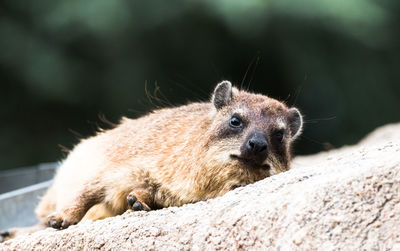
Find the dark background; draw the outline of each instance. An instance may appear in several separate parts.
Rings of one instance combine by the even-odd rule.
[[[80,138],[94,135],[98,127],[109,128],[103,117],[116,124],[122,116],[137,117],[159,106],[179,105],[190,101],[207,100],[215,84],[224,79],[231,80],[236,85],[280,99],[298,107],[305,115],[306,123],[303,135],[296,144],[296,154],[306,154],[354,143],[379,125],[400,121],[400,70],[400,1],[390,1],[368,0],[335,1],[305,0],[301,1],[273,0],[268,1],[210,0],[164,1],[110,0],[83,1],[79,0],[40,0],[36,1],[2,0],[0,7],[0,170],[61,160],[65,155],[61,148],[72,148]],[[145,91],[162,99],[149,101]]]

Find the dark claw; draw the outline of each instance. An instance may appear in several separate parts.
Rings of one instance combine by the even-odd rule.
[[[143,203],[141,203],[137,201],[137,202],[134,203],[131,208],[133,209],[131,210],[138,211],[144,210],[144,208],[142,204]]]
[[[0,236],[4,238],[9,237],[11,235],[9,231],[2,231],[1,233],[0,231]]]
[[[63,221],[51,221],[50,224],[51,227],[56,229],[60,229]]]
[[[132,208],[132,210],[134,205],[137,200],[137,198],[135,196],[129,195],[127,198],[128,203],[131,208]]]
[[[0,232],[0,243],[4,242],[5,240],[6,242],[7,237],[11,236],[11,233],[8,231],[4,231]]]

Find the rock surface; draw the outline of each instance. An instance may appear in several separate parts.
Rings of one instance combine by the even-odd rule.
[[[7,241],[0,245],[0,250],[54,250],[58,249],[75,250],[101,249],[127,250],[146,249],[168,250],[263,249],[267,248],[287,250],[333,250],[337,249],[354,250],[400,250],[400,124],[381,127],[356,145],[314,155],[296,158],[290,171],[268,178],[257,183],[236,189],[222,197],[199,203],[149,212],[127,212],[123,215],[95,222],[82,223],[61,231],[48,229]]]

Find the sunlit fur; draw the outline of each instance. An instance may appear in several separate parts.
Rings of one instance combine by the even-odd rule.
[[[84,219],[95,220],[121,214],[129,208],[126,197],[131,193],[135,195],[139,201],[154,209],[200,201],[222,195],[236,187],[249,184],[289,169],[291,144],[294,138],[290,133],[287,119],[289,108],[283,103],[262,95],[253,94],[233,88],[230,103],[220,109],[216,109],[212,102],[195,103],[180,107],[157,110],[143,117],[136,119],[123,118],[119,126],[113,129],[102,132],[96,136],[81,141],[63,162],[57,173],[53,184],[41,200],[36,212],[42,223],[47,224],[48,216],[74,224]],[[232,158],[232,155],[240,156],[240,148],[249,132],[256,129],[264,131],[269,136],[274,129],[287,129],[282,144],[282,150],[277,155],[273,146],[269,147],[268,157],[265,163],[270,165],[270,169],[259,168]],[[230,117],[235,113],[239,114],[246,120],[246,126],[241,133],[224,135]],[[267,138],[271,146],[271,139]]]

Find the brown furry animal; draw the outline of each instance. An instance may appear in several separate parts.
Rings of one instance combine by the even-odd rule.
[[[53,184],[41,200],[36,210],[42,226],[50,226],[57,229],[64,229],[85,219],[97,220],[121,214],[129,209],[138,210],[149,210],[172,206],[178,206],[220,196],[236,187],[249,184],[289,169],[292,142],[301,133],[302,119],[300,112],[295,108],[289,108],[283,103],[263,95],[249,93],[232,87],[230,82],[224,80],[215,87],[211,102],[195,103],[180,107],[157,110],[143,117],[136,119],[123,119],[120,125],[111,130],[105,131],[78,144],[59,168]]]

